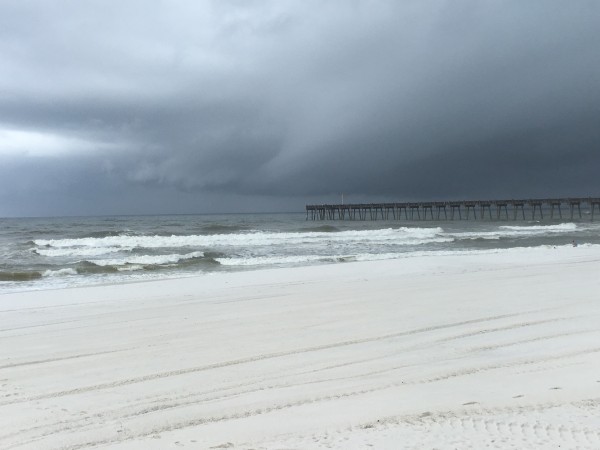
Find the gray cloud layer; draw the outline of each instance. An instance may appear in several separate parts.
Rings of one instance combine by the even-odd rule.
[[[50,1],[3,1],[0,12],[0,215],[191,212],[301,209],[306,201],[336,201],[342,191],[350,200],[549,195],[600,195],[595,171],[600,165],[600,3],[593,1],[562,2],[556,1],[324,1],[104,2]]]

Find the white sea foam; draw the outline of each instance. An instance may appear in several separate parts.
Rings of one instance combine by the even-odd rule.
[[[95,247],[87,246],[85,247],[65,247],[51,248],[53,247],[36,248],[30,249],[33,251],[42,256],[53,257],[90,257],[106,255],[107,254],[133,250],[129,247],[105,247],[107,246]]]
[[[139,271],[144,269],[144,266],[142,265],[132,264],[134,265],[130,265],[119,267],[117,270],[120,272],[128,272]]]
[[[463,239],[468,239],[473,240],[477,239],[494,240],[499,240],[503,235],[506,236],[506,233],[494,232],[458,232],[454,233],[447,233],[446,235],[460,240]]]
[[[41,276],[48,277],[60,277],[64,276],[77,275],[77,271],[71,268],[61,268],[63,269],[53,270],[47,270],[41,274],[43,275]]]
[[[520,226],[499,226],[497,231],[492,231],[460,232],[444,234],[458,239],[474,239],[497,240],[506,237],[516,237],[539,236],[547,234],[552,235],[577,231],[578,227],[575,223],[562,223],[564,224],[542,226],[544,225]]]
[[[337,257],[333,257],[313,255],[306,255],[300,256],[264,256],[246,257],[216,258],[215,260],[225,266],[254,266],[300,264],[322,261],[332,261]]]
[[[519,226],[501,226],[498,228],[502,229],[511,230],[521,232],[547,232],[552,233],[574,231],[578,229],[577,224],[573,223],[563,223],[555,225],[541,225]]]
[[[337,262],[366,261],[381,260],[403,258],[423,253],[435,253],[433,252],[408,252],[406,253],[367,253],[355,255],[345,254],[332,255],[328,256],[310,255],[288,256],[272,256],[217,258],[216,260],[221,264],[225,266],[263,266],[286,265],[298,265],[309,264],[317,262]]]
[[[217,258],[218,262],[225,266],[264,266],[287,265],[301,265],[319,262],[325,263],[330,262],[372,261],[405,258],[416,256],[435,255],[457,255],[467,253],[472,253],[472,251],[422,251],[418,252],[392,253],[366,253],[354,255],[347,254],[343,254],[327,256],[307,255],[299,256],[271,256],[247,257]]]
[[[102,254],[103,248],[105,253],[142,248],[175,248],[198,247],[241,246],[259,246],[283,244],[294,245],[323,241],[332,242],[365,242],[382,243],[392,241],[397,244],[416,245],[432,242],[449,242],[452,238],[442,236],[443,229],[439,227],[425,228],[416,228],[401,227],[372,230],[352,230],[332,233],[320,232],[285,232],[281,233],[265,232],[255,232],[231,234],[172,236],[109,236],[101,238],[88,238],[49,240],[36,240],[37,252],[49,256],[73,256],[91,254]]]
[[[224,266],[262,266],[285,265],[300,265],[318,262],[369,261],[431,256],[453,256],[475,254],[491,254],[521,251],[541,251],[550,249],[571,247],[571,243],[559,246],[547,245],[543,245],[532,247],[522,247],[482,249],[443,250],[415,251],[396,253],[365,253],[353,255],[351,254],[341,254],[326,256],[311,255],[285,256],[272,256],[217,258],[216,260]],[[600,248],[599,244],[582,244],[581,247],[588,248],[596,247]]]
[[[204,256],[204,252],[199,251],[186,254],[148,255],[131,256],[119,259],[115,258],[111,259],[101,259],[91,261],[95,264],[101,266],[113,266],[136,265],[140,265],[140,269],[145,265],[156,265],[175,264],[180,261],[195,258],[200,258]]]
[[[100,266],[113,266],[128,270],[139,270],[148,265],[163,265],[176,264],[182,260],[205,256],[201,250],[188,253],[171,253],[168,249],[179,248],[211,250],[230,247],[236,256],[216,258],[219,263],[229,266],[259,266],[289,264],[308,264],[321,261],[331,261],[387,259],[397,257],[405,257],[403,253],[389,252],[391,244],[396,247],[423,246],[429,244],[441,244],[464,240],[498,240],[502,238],[521,237],[572,232],[578,228],[575,223],[564,223],[559,225],[500,226],[490,231],[445,232],[442,227],[404,227],[367,230],[351,230],[334,232],[245,232],[226,234],[200,235],[173,235],[169,236],[153,235],[123,235],[98,238],[87,238],[52,240],[37,240],[35,250],[39,255],[49,257],[70,257],[88,260]],[[310,248],[315,251],[309,255],[303,255],[306,251],[299,251],[297,255],[281,255],[277,248],[295,249]],[[131,254],[132,249],[167,249],[163,255]],[[273,248],[265,254],[265,250],[251,250],[249,256],[240,256],[237,249],[250,249],[260,247]],[[129,253],[123,256],[101,257],[121,252]],[[361,247],[362,252],[355,254],[357,245]],[[336,249],[342,253],[331,252],[331,248]]]

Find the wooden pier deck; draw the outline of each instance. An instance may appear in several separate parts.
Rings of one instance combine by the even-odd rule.
[[[482,220],[486,219],[493,220],[527,220],[530,216],[531,220],[548,218],[552,219],[563,218],[563,207],[571,221],[576,217],[582,219],[581,206],[588,206],[593,221],[596,210],[600,214],[600,198],[559,198],[492,200],[462,201],[409,202],[391,203],[349,204],[334,204],[306,205],[306,219],[317,220],[399,220],[403,219],[408,220]]]

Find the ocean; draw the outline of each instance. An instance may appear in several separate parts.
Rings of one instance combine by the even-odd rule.
[[[307,221],[305,213],[273,214],[185,215],[42,218],[0,218],[0,293],[193,276],[226,271],[257,270],[267,268],[327,264],[341,264],[352,261],[405,258],[421,255],[432,256],[478,252],[494,253],[524,247],[533,249],[554,246],[571,246],[573,241],[585,246],[600,245],[600,224],[590,221],[589,217],[579,220],[512,221],[472,220],[438,221],[379,220],[373,221]]]

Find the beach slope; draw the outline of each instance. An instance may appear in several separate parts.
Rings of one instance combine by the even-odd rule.
[[[504,250],[485,254],[424,257],[216,274],[162,281],[0,295],[0,448],[73,449],[96,447],[151,449],[178,448],[428,448],[600,448],[600,252],[595,246]]]

